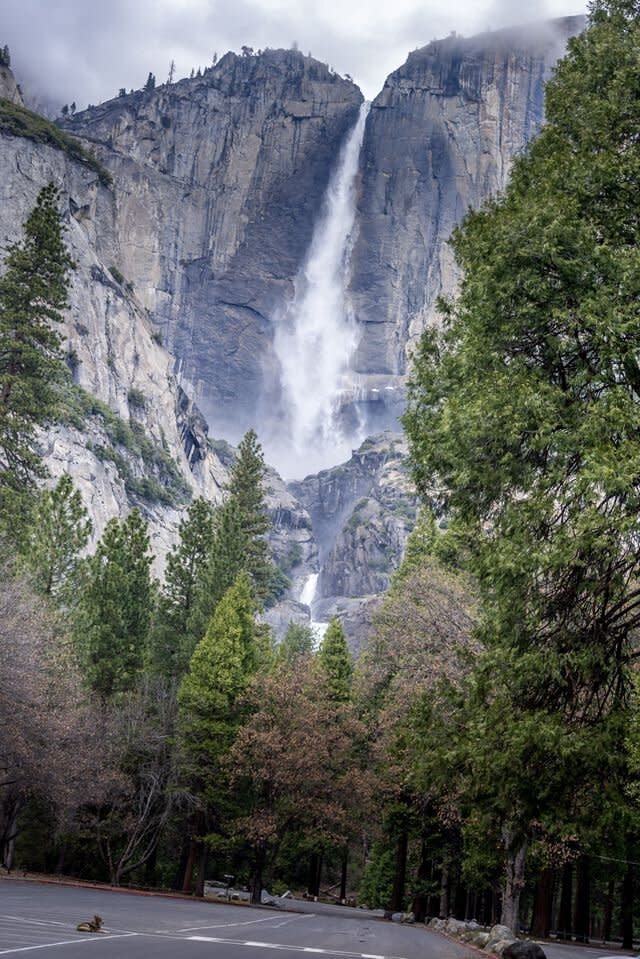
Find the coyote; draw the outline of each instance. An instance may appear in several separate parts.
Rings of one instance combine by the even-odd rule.
[[[86,932],[97,933],[102,932],[103,919],[98,915],[94,915],[93,920],[82,922],[77,926],[77,931],[82,932]]]

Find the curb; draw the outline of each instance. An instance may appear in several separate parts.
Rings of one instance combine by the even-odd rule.
[[[194,896],[190,894],[178,892],[135,889],[107,884],[97,883],[84,880],[60,879],[48,876],[7,874],[0,874],[0,881],[10,881],[27,882],[60,886],[74,888],[81,888],[122,894],[134,896],[153,897],[211,905],[230,905],[236,907],[249,907],[259,909],[275,909],[279,911],[288,911],[262,904],[253,904],[235,900],[223,901]]]

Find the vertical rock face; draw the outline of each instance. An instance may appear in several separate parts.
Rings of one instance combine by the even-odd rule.
[[[351,293],[362,336],[353,364],[370,400],[396,395],[392,388],[401,386],[410,350],[425,327],[437,321],[436,300],[441,293],[451,294],[458,279],[447,239],[470,207],[477,207],[489,196],[504,188],[512,161],[538,129],[543,119],[544,85],[570,37],[584,27],[583,17],[573,17],[519,30],[506,30],[467,39],[452,36],[411,53],[403,67],[391,74],[370,110],[361,159],[362,186],[358,212],[358,233],[353,252]]]
[[[0,97],[8,100],[13,103],[23,105],[23,99],[20,89],[10,68],[4,65],[0,65]]]
[[[67,471],[74,480],[93,521],[95,538],[99,537],[110,517],[123,517],[133,505],[140,507],[149,521],[153,547],[159,567],[174,538],[179,513],[192,493],[219,503],[228,471],[208,445],[206,428],[190,401],[178,388],[172,373],[173,359],[154,337],[150,320],[131,287],[114,264],[118,258],[114,193],[101,183],[97,174],[59,149],[18,136],[0,135],[0,261],[7,245],[22,238],[22,228],[42,186],[52,181],[59,187],[66,242],[76,265],[69,292],[69,306],[61,332],[73,381],[85,393],[70,391],[64,424],[42,435],[41,452],[54,478]]]
[[[116,182],[118,268],[135,282],[135,289],[177,360],[180,372],[214,427],[230,438],[255,422],[264,378],[272,363],[272,313],[291,292],[292,281],[306,250],[340,144],[356,119],[362,95],[356,86],[330,72],[326,66],[295,51],[276,50],[242,57],[229,53],[201,77],[118,98],[74,116],[66,128],[92,143]]]

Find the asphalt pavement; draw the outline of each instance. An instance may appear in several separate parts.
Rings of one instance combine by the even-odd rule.
[[[423,928],[401,925],[381,920],[362,910],[294,902],[296,912],[149,896],[138,896],[116,891],[12,880],[0,880],[0,956],[48,956],[55,959],[188,959],[295,959],[299,953],[347,959],[471,959],[478,954]],[[97,935],[76,932],[77,923],[90,920],[96,913],[104,919],[104,933]]]

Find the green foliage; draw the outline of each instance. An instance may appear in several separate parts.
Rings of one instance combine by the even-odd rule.
[[[193,500],[179,525],[179,540],[168,555],[164,581],[158,607],[153,639],[153,657],[155,668],[165,675],[180,678],[186,670],[197,643],[203,636],[193,631],[193,615],[198,586],[209,558],[212,546],[214,525],[214,509],[205,499],[200,498]]]
[[[125,278],[121,271],[114,265],[109,266],[109,271],[118,284],[123,285],[125,284]]]
[[[313,655],[315,643],[315,636],[310,627],[303,624],[290,622],[286,632],[276,651],[276,661],[286,663],[290,665],[298,659]]]
[[[76,629],[76,640],[89,685],[105,700],[133,688],[147,656],[147,644],[154,602],[154,590],[150,573],[152,559],[147,528],[138,510],[134,509],[121,524],[115,519],[110,520],[94,554],[87,562],[86,579],[80,599]]]
[[[574,825],[585,843],[598,822],[611,821],[610,808],[621,801],[621,729],[625,716],[633,635],[640,622],[637,597],[638,573],[637,520],[640,504],[640,249],[638,245],[640,84],[638,3],[602,0],[594,5],[590,28],[572,42],[547,89],[545,128],[515,165],[506,193],[470,215],[454,236],[454,249],[464,276],[458,300],[444,306],[445,332],[429,331],[423,338],[416,361],[406,422],[417,483],[424,495],[438,491],[437,502],[464,544],[466,562],[478,577],[483,604],[482,636],[488,648],[458,708],[455,726],[464,758],[449,747],[447,768],[467,770],[459,795],[474,797],[465,810],[478,836],[496,835],[512,865],[516,845],[524,849],[534,827],[549,831]]]
[[[127,397],[129,406],[143,412],[147,406],[147,399],[144,393],[138,389],[133,387],[129,389]]]
[[[11,60],[10,51],[8,45],[4,45],[0,50],[0,67],[5,67],[9,68],[11,65]]]
[[[59,195],[56,186],[49,184],[40,191],[35,207],[27,219],[23,240],[8,247],[4,274],[0,279],[0,488],[20,493],[33,485],[36,477],[44,475],[44,471],[34,447],[36,427],[50,421],[56,400],[51,384],[65,373],[60,337],[53,325],[61,321],[66,305],[70,271],[74,265],[64,244],[60,214],[58,210]]]
[[[224,765],[246,711],[243,696],[251,679],[266,656],[262,633],[255,624],[255,603],[247,573],[241,573],[219,602],[204,636],[197,645],[179,689],[179,731],[183,754],[182,775],[205,808],[205,821],[210,832],[221,833],[225,823],[236,810],[229,788],[229,771]]]
[[[93,170],[102,184],[108,187],[112,186],[113,181],[111,175],[103,165],[77,140],[40,115],[8,100],[0,97],[0,131],[6,135],[21,137],[49,145],[60,150],[73,159]]]
[[[351,694],[351,686],[353,674],[353,661],[347,643],[343,628],[338,618],[334,617],[330,622],[317,654],[317,665],[326,678],[326,688],[328,697],[336,703],[345,703],[349,701]]]
[[[283,590],[269,556],[265,535],[270,525],[264,501],[264,485],[265,467],[263,454],[254,431],[249,431],[239,445],[228,488],[228,497],[223,505],[216,511],[213,542],[209,560],[199,589],[192,629],[201,635],[222,596],[242,571],[248,572],[257,601],[263,602]]]
[[[359,894],[359,901],[370,909],[388,909],[392,896],[393,884],[395,871],[394,854],[393,850],[387,847],[382,843],[375,843],[372,849],[370,857],[366,864]]]
[[[21,565],[25,568],[37,592],[62,599],[70,599],[69,591],[74,588],[80,555],[87,545],[93,527],[78,490],[74,490],[73,483],[69,474],[64,474],[52,489],[42,489],[36,499],[30,521],[30,527],[24,545]]]
[[[56,410],[56,420],[82,430],[89,418],[96,418],[109,440],[110,444],[95,444],[91,449],[99,459],[112,461],[124,483],[127,492],[148,502],[157,502],[167,505],[175,506],[187,503],[191,496],[191,491],[173,458],[148,436],[143,425],[132,419],[127,423],[107,405],[73,382],[67,375],[57,389]],[[140,478],[134,474],[130,461],[132,457],[140,458],[150,474]],[[132,392],[135,399],[144,398],[143,394],[136,390],[131,390],[129,396],[130,403]]]

